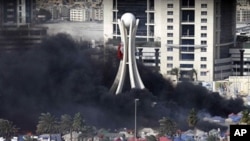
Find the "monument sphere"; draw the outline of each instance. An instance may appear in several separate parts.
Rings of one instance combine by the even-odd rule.
[[[132,20],[132,24],[135,25],[136,20],[134,15],[131,13],[126,13],[122,15],[121,20],[123,21],[126,28],[130,27],[130,24]]]

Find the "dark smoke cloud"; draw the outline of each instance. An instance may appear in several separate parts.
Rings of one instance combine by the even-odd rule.
[[[205,88],[187,82],[178,84],[175,88],[169,80],[165,80],[160,74],[153,72],[142,64],[138,64],[140,73],[147,89],[143,90],[134,89],[130,90],[128,80],[124,92],[118,95],[110,94],[109,89],[112,84],[117,71],[119,61],[116,57],[116,51],[111,49],[95,49],[89,48],[87,42],[76,42],[70,35],[64,34],[59,34],[45,38],[41,44],[33,49],[22,52],[17,51],[3,52],[0,55],[0,118],[5,118],[13,121],[19,127],[23,130],[30,130],[35,131],[36,125],[38,121],[38,116],[43,112],[50,112],[58,117],[63,114],[73,114],[80,111],[90,125],[112,129],[117,128],[133,128],[134,122],[134,99],[139,97],[138,106],[138,127],[151,126],[155,127],[159,126],[158,120],[164,116],[167,116],[177,122],[179,127],[184,130],[188,128],[186,120],[189,111],[192,108],[215,115],[225,116],[232,112],[236,113],[245,108],[242,101],[238,99],[234,100],[225,100],[215,93],[208,93]],[[200,121],[198,126],[205,127],[204,125],[212,125],[207,123]],[[157,102],[156,106],[152,107],[152,102]]]

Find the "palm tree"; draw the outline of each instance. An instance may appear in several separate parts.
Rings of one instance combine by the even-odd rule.
[[[196,110],[193,108],[192,108],[188,116],[188,119],[187,119],[189,127],[190,127],[194,128],[196,125],[199,119],[198,118]]]
[[[92,126],[85,126],[83,131],[82,132],[79,137],[81,139],[82,138],[91,137],[95,136],[97,131],[96,127]]]
[[[79,132],[84,131],[85,123],[85,121],[82,116],[81,113],[80,114],[79,112],[75,114],[73,119],[73,123],[72,127],[73,125],[73,130]]]
[[[14,126],[12,122],[4,119],[0,119],[0,136],[5,138],[6,140],[10,140],[13,135],[18,131],[18,127],[17,129],[15,125]]]
[[[160,126],[160,135],[167,135],[171,137],[172,139],[175,134],[177,130],[177,126],[175,122],[170,119],[166,117],[163,117],[163,118],[159,120]]]
[[[95,136],[94,135],[96,131],[96,128],[91,126],[87,126],[85,123],[85,121],[82,116],[79,112],[75,114],[73,120],[72,117],[69,115],[65,114],[61,116],[61,121],[60,119],[59,125],[60,133],[64,134],[69,133],[70,133],[70,140],[72,140],[72,133],[73,131],[80,132],[82,133],[79,135],[79,139],[82,138],[91,136]]]
[[[79,138],[90,137],[88,136],[93,136],[96,131],[95,127],[89,126],[87,126],[84,119],[81,114],[81,112],[80,114],[79,112],[75,114],[73,120],[73,125],[72,123],[73,129],[74,131],[81,132],[81,136],[80,134]]]
[[[171,71],[171,75],[176,75],[176,80],[178,83],[179,75],[179,69],[177,68],[173,68]]]
[[[195,79],[197,82],[198,78],[197,75],[197,71],[193,68],[192,70],[192,74],[195,75]]]
[[[70,115],[66,114],[62,115],[59,123],[60,133],[64,134],[68,133],[72,131],[72,126],[73,128],[72,123],[73,125],[72,117]]]
[[[50,137],[52,133],[57,133],[58,131],[58,125],[56,117],[54,116],[49,113],[41,113],[41,116],[40,114],[39,119],[36,131],[39,134],[45,133],[49,134]]]
[[[192,81],[195,80],[197,81],[198,80],[197,76],[197,72],[194,68],[188,72],[188,74],[190,78]],[[194,80],[194,76],[195,74],[195,78]]]
[[[65,114],[61,116],[61,119],[59,125],[60,131],[63,135],[64,134],[70,133],[70,140],[72,141],[73,124],[72,117],[70,115],[66,114]]]

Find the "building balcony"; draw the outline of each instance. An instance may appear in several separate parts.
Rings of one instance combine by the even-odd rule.
[[[186,6],[181,6],[181,9],[184,10],[188,10],[195,9],[195,6],[193,5],[184,5]]]
[[[194,24],[194,20],[190,20],[184,19],[181,21],[181,24],[190,24],[190,23]]]
[[[7,27],[9,28],[1,28],[0,31],[0,50],[17,49],[21,49],[33,47],[35,45],[41,43],[42,39],[47,35],[47,28],[45,27],[19,27],[13,28]]]
[[[191,48],[186,47],[188,48],[181,47],[183,48],[180,49],[181,53],[185,53],[186,52],[187,53],[194,52],[195,49],[193,47]]]
[[[118,20],[117,19],[113,19],[112,24],[118,24]]]
[[[160,47],[161,46],[161,42],[160,41],[157,41],[153,42],[136,42],[136,46],[141,47]]]
[[[155,33],[151,32],[148,34],[149,38],[154,38],[154,34]]]
[[[149,13],[154,13],[155,11],[154,7],[148,9],[144,12]]]
[[[184,63],[189,62],[194,61],[194,59],[184,59],[180,58],[180,64],[182,63],[186,64]]]
[[[180,36],[183,38],[194,38],[195,36],[196,35],[184,34]]]
[[[112,11],[114,12],[118,12],[118,9],[115,7],[113,7]]]
[[[154,20],[152,20],[147,23],[145,24],[148,25],[155,25]]]

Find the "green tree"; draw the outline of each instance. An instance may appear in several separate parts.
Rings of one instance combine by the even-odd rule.
[[[195,79],[197,82],[198,78],[197,72],[194,68],[190,71],[192,71],[192,75],[195,75]],[[193,78],[193,77],[192,76],[192,78]]]
[[[18,127],[17,129],[15,125],[14,126],[12,122],[4,119],[0,119],[0,137],[4,137],[7,141],[10,140],[13,135],[16,135],[14,134],[18,131]]]
[[[62,115],[60,119],[59,126],[60,133],[65,134],[72,132],[73,124],[72,117],[70,115],[66,114],[65,114],[63,115]]]
[[[75,114],[73,120],[72,117],[70,115],[66,114],[62,115],[60,120],[59,125],[60,133],[65,134],[70,133],[70,140],[72,140],[72,131],[81,132],[79,139],[82,138],[93,136],[96,132],[96,128],[92,126],[87,126],[85,123],[85,121],[80,113],[79,112]]]
[[[83,117],[80,112],[79,112],[75,114],[73,120],[73,131],[81,132],[81,136],[80,134],[79,138],[92,137],[96,132],[96,128],[92,126],[87,126],[85,121]]]
[[[196,125],[199,119],[198,120],[197,112],[193,107],[189,113],[188,118],[189,119],[187,119],[189,127],[190,127],[194,128]]]
[[[96,135],[97,129],[95,127],[91,126],[85,126],[83,130],[82,131],[82,132],[79,137],[80,138],[92,137]]]
[[[58,123],[56,117],[52,115],[49,113],[41,113],[41,116],[40,114],[39,119],[36,131],[39,134],[48,133],[46,134],[58,133]]]
[[[160,128],[160,135],[167,135],[171,137],[172,139],[175,134],[177,130],[177,126],[175,122],[170,119],[166,117],[163,117],[163,118],[159,120]]]
[[[70,115],[66,114],[64,114],[63,116],[62,114],[59,124],[60,133],[65,134],[70,133],[70,140],[72,141],[73,124],[72,117]]]
[[[82,116],[80,112],[79,112],[75,114],[73,119],[73,123],[72,127],[73,125],[73,130],[79,132],[81,132],[85,130],[84,128],[85,126],[85,121]]]
[[[175,75],[176,76],[176,80],[178,83],[179,75],[179,69],[177,68],[173,68],[171,71],[171,75]]]

